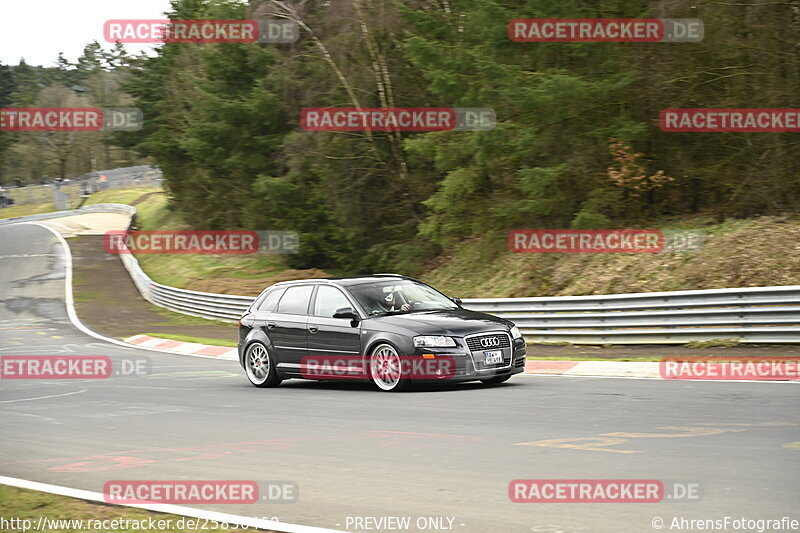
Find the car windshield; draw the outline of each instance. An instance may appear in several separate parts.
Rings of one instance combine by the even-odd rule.
[[[458,307],[452,300],[427,285],[410,280],[393,280],[360,284],[349,288],[351,293],[369,315],[375,315],[410,312],[425,310],[432,310],[453,309]]]

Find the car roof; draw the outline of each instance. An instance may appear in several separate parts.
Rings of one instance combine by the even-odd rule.
[[[348,286],[378,281],[385,281],[401,279],[415,281],[416,279],[398,274],[387,273],[385,274],[378,274],[350,277],[341,277],[321,278],[294,280],[275,283],[274,286],[288,286],[306,283],[328,283],[343,286]]]

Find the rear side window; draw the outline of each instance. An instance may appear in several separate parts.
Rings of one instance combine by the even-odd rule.
[[[317,292],[314,309],[314,315],[322,317],[332,317],[335,311],[341,308],[353,307],[341,291],[333,287],[327,286],[320,286]]]
[[[258,308],[259,311],[266,312],[270,312],[275,311],[277,305],[280,298],[284,292],[284,289],[276,289],[278,290],[271,291],[263,300]]]
[[[302,286],[297,286],[288,288],[281,299],[276,312],[282,313],[295,314],[307,314],[310,297],[313,290],[313,285],[306,285]]]

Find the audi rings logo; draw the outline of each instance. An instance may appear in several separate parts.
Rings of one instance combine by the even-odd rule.
[[[484,348],[495,347],[500,345],[500,339],[497,337],[485,337],[480,339],[481,344]]]

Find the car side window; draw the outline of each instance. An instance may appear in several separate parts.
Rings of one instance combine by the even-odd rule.
[[[268,294],[266,296],[260,304],[258,310],[262,312],[271,312],[275,310],[280,299],[284,292],[284,289],[277,289],[272,291]]]
[[[313,285],[304,285],[300,286],[289,287],[285,292],[278,305],[277,312],[291,314],[307,314],[311,294],[313,290]]]
[[[326,317],[332,317],[335,311],[341,308],[348,307],[352,307],[352,305],[340,290],[331,286],[320,285],[318,289],[315,302],[313,315],[317,316]]]

